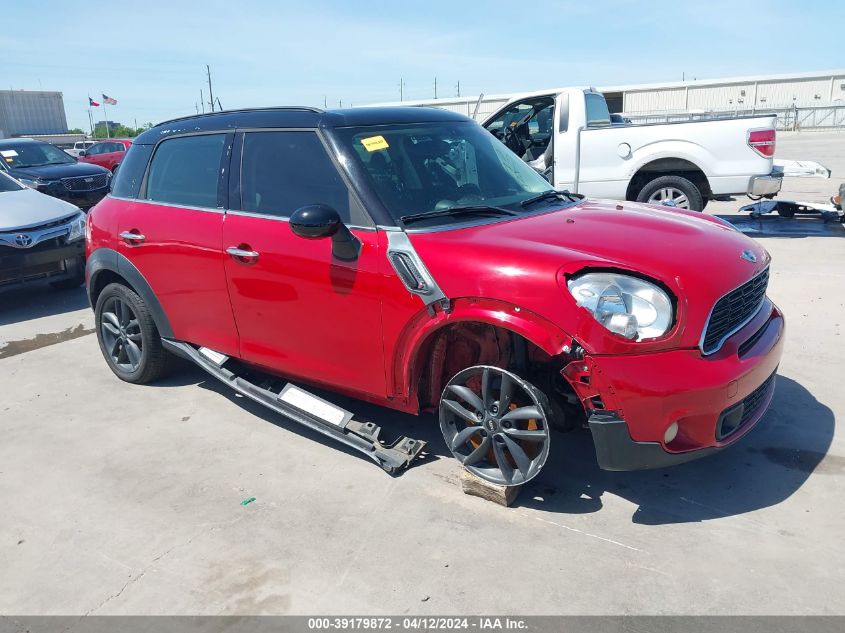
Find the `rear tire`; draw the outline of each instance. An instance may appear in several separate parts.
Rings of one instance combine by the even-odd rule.
[[[660,205],[667,199],[674,199],[676,208],[683,208],[696,211],[702,211],[704,207],[704,196],[698,187],[691,181],[681,176],[670,175],[656,178],[647,183],[640,191],[636,198],[638,202]]]
[[[106,286],[97,299],[95,310],[95,322],[98,341],[102,354],[113,373],[122,380],[134,384],[148,384],[164,376],[172,368],[175,358],[163,348],[159,332],[143,299],[131,289],[121,284],[113,283]]]

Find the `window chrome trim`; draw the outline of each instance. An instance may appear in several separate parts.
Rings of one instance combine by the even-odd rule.
[[[236,210],[225,210],[224,213],[228,215],[261,219],[278,221],[288,223],[290,219],[289,216],[277,216],[248,211]],[[370,226],[363,226],[348,224],[346,224],[347,228],[364,231],[377,231],[376,227]]]
[[[135,203],[146,204],[188,210],[223,214],[227,212],[225,209],[217,207],[213,208],[184,205],[163,201],[159,201],[147,199],[122,197],[109,194],[106,197],[111,199]]]
[[[715,348],[707,353],[704,349],[704,342],[716,305],[725,297],[761,275],[769,270],[769,266],[768,266],[753,276],[747,281],[722,295],[714,302],[704,326],[698,345],[703,356],[709,356],[719,351],[727,340],[736,333],[757,317],[767,300],[767,293],[764,293],[760,303],[750,316],[724,335],[718,342]]]

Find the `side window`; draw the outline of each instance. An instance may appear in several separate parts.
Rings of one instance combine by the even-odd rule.
[[[610,114],[605,99],[602,95],[593,93],[585,93],[586,105],[586,123],[588,127],[593,126],[603,126],[610,125]]]
[[[206,208],[217,208],[219,174],[226,138],[225,133],[171,138],[160,143],[153,157],[147,178],[146,199],[160,202]],[[119,172],[123,172],[125,165]]]
[[[533,103],[522,102],[513,105],[491,121],[486,124],[486,129],[500,139],[502,139],[505,129],[514,125],[532,110]]]
[[[137,198],[145,170],[153,149],[153,145],[145,145],[133,144],[122,160],[120,166],[112,183],[111,195],[124,198]]]
[[[244,135],[242,164],[241,168],[242,210],[279,217],[288,217],[298,208],[313,204],[324,204],[335,208],[344,222],[360,226],[370,226],[372,222],[355,201],[330,158],[316,133],[308,131],[249,132]]]
[[[102,153],[103,143],[99,143],[92,146],[87,150],[87,154],[90,155],[97,155]]]

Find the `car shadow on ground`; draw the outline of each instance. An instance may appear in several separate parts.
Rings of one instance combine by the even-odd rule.
[[[835,421],[833,412],[798,383],[779,375],[775,396],[769,411],[755,429],[735,445],[717,454],[671,468],[632,472],[607,472],[598,468],[590,431],[581,430],[553,435],[549,458],[542,472],[522,490],[514,505],[553,513],[582,514],[601,511],[606,493],[637,504],[632,519],[634,523],[650,525],[696,522],[738,515],[778,504],[798,490],[813,472],[823,476],[845,472],[845,456],[827,455],[834,433]],[[411,468],[426,468],[426,463],[442,458],[452,459],[441,435],[436,416],[429,414],[418,416],[409,415],[328,392],[312,389],[314,393],[352,411],[357,419],[373,421],[382,428],[382,439],[391,441],[403,435],[427,442],[425,453]],[[227,398],[258,418],[344,453],[367,460],[366,456],[288,419],[237,393],[197,368],[189,367],[156,385],[162,388],[194,384]]]
[[[769,411],[757,427],[735,445],[717,454],[670,468],[633,472],[606,472],[597,468],[590,434],[577,432],[554,436],[549,460],[543,471],[527,488],[517,500],[521,505],[544,511],[569,514],[597,512],[603,507],[602,496],[611,494],[637,504],[632,519],[634,523],[650,525],[696,522],[738,515],[778,504],[796,492],[813,471],[823,476],[844,472],[845,457],[827,454],[834,433],[835,421],[833,412],[798,383],[786,377],[778,376],[775,396]]]
[[[423,416],[408,415],[331,392],[303,385],[310,392],[351,411],[355,419],[361,421],[372,421],[381,427],[380,439],[387,445],[403,436],[427,442],[426,448],[410,467],[416,467],[443,457],[452,457],[446,449],[435,418],[431,415]],[[310,440],[319,442],[331,448],[373,463],[377,467],[374,461],[362,453],[296,422],[240,394],[186,361],[180,361],[181,365],[172,375],[155,383],[156,387],[164,388],[185,386],[193,384],[221,395],[262,420],[300,435]],[[402,470],[395,474],[401,476]]]
[[[89,307],[87,296],[84,287],[65,290],[56,290],[46,282],[36,282],[28,285],[1,290],[0,295],[0,326],[77,311]]]

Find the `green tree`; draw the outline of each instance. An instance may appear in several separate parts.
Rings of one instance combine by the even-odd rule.
[[[67,133],[70,134],[85,134],[85,133],[82,129],[78,128],[72,128],[74,129],[69,129]]]

